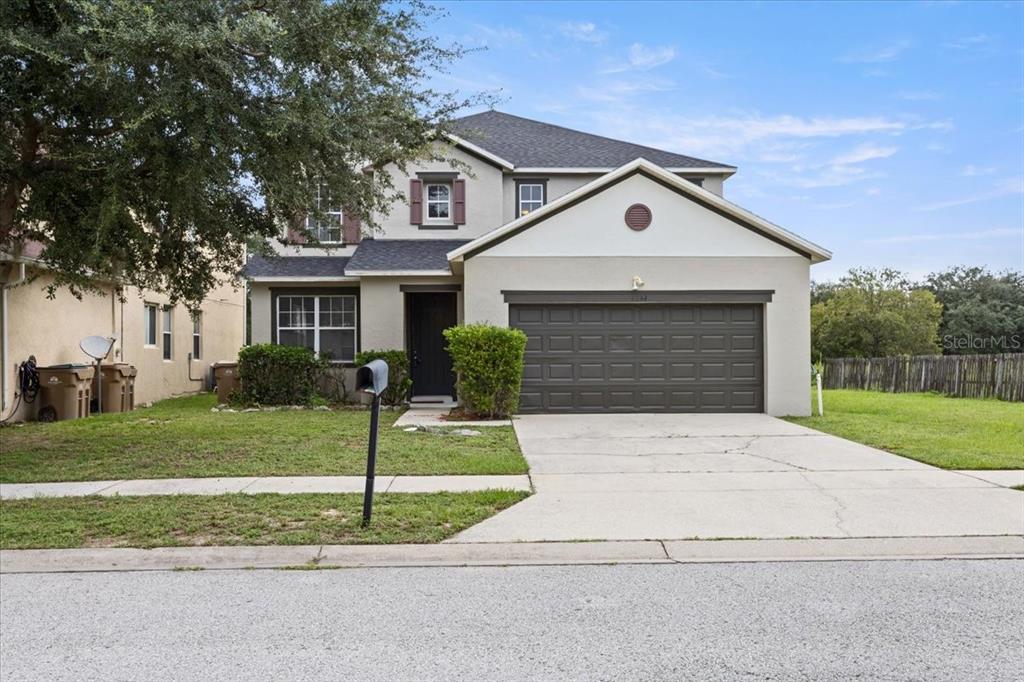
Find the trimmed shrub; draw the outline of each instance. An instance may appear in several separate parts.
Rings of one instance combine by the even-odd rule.
[[[356,355],[356,364],[360,366],[364,365],[375,359],[380,359],[386,362],[389,368],[389,386],[382,394],[382,400],[385,405],[393,406],[402,405],[408,398],[412,383],[409,360],[407,352],[403,350],[393,349],[387,349],[362,351]]]
[[[239,377],[241,384],[241,393],[239,397],[243,402],[265,405],[302,405],[314,403],[318,398],[318,385],[328,365],[326,360],[317,358],[311,350],[299,347],[269,344],[256,344],[241,349],[239,353]]]
[[[457,377],[459,398],[466,410],[474,414],[490,418],[503,417],[513,414],[517,410],[523,370],[524,355],[527,338],[521,330],[481,324],[450,327],[444,333]]]

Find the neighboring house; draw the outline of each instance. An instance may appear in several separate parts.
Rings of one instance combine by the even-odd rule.
[[[249,263],[252,341],[303,345],[349,364],[358,349],[405,348],[413,361],[413,399],[429,400],[454,393],[453,379],[441,332],[453,324],[481,322],[518,327],[528,334],[521,412],[619,411],[746,412],[801,415],[809,413],[809,268],[831,253],[723,199],[723,183],[737,168],[488,110],[459,120],[450,153],[472,169],[471,175],[434,162],[410,169],[410,176],[385,167],[410,199],[377,218],[381,232],[362,236],[357,222],[335,207],[327,224],[309,226],[330,249],[302,245],[297,233],[275,258],[254,257]]]
[[[50,300],[46,288],[54,280],[39,260],[38,244],[31,243],[19,259],[0,252],[0,350],[2,372],[0,417],[16,421],[35,418],[40,401],[17,404],[18,365],[34,355],[39,366],[93,362],[79,347],[80,340],[93,334],[117,339],[107,362],[131,364],[139,370],[135,382],[135,405],[207,389],[211,362],[235,359],[244,338],[245,293],[240,283],[223,285],[211,291],[201,305],[201,312],[195,319],[183,305],[169,306],[165,295],[100,282],[101,294],[85,292],[80,300],[63,288]]]

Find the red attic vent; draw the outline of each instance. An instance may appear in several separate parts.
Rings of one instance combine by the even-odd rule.
[[[652,220],[652,215],[651,211],[646,205],[637,203],[632,205],[626,210],[624,218],[627,226],[633,230],[637,231],[641,231],[647,228],[650,224]]]

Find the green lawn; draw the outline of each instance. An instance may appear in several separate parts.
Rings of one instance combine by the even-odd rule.
[[[356,475],[364,473],[370,412],[363,410],[211,413],[217,399],[210,394],[164,400],[151,407],[130,412],[52,423],[34,423],[0,429],[0,483],[142,478],[301,475]],[[423,432],[407,432],[391,426],[399,413],[385,410],[382,414],[377,465],[377,474],[435,475],[448,474],[522,474],[528,470],[511,427],[481,427],[482,436],[461,436]]]
[[[473,493],[383,494],[375,497],[372,522],[365,530],[361,525],[362,496],[358,494],[272,494],[250,495],[53,498],[22,499],[0,503],[0,549],[107,547],[152,547],[163,546],[436,543],[524,499],[529,493],[493,490]]]
[[[927,393],[906,393],[898,394],[853,390],[830,390],[824,392],[824,416],[788,418],[792,422],[947,469],[1024,469],[1024,404],[992,400],[956,398]]]

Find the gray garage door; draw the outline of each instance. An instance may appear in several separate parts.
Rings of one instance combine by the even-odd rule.
[[[761,304],[676,304],[519,304],[510,306],[510,324],[528,334],[520,411],[525,412],[763,412],[763,340]]]

